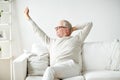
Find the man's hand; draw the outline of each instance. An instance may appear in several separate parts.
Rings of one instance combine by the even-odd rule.
[[[78,27],[73,26],[72,28],[72,32],[78,29],[76,28]]]
[[[30,8],[26,7],[24,13],[25,16],[28,21],[30,18],[29,13],[29,9]]]

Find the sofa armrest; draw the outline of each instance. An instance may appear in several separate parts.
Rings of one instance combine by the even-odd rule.
[[[25,80],[27,72],[27,62],[28,54],[24,54],[26,53],[23,54],[17,58],[13,61],[13,76],[14,80]]]

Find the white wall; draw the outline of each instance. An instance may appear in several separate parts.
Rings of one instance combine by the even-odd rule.
[[[20,49],[18,50],[19,52],[14,55],[19,55],[20,53],[23,49],[27,49],[30,50],[30,47],[32,43],[36,41],[37,38],[35,36],[30,26],[30,25],[25,19],[23,14],[25,6],[28,6],[30,9],[30,15],[37,24],[51,37],[55,37],[55,33],[54,28],[55,27],[57,22],[62,19],[66,19],[72,23],[73,25],[80,24],[85,22],[92,21],[93,22],[93,26],[92,30],[86,40],[87,41],[105,41],[112,40],[116,38],[120,38],[120,0],[15,0],[14,3],[14,14],[15,16],[13,21],[14,23],[13,27],[14,27],[15,34],[13,34],[14,36],[14,40],[16,40],[17,38],[16,44],[18,40]],[[13,47],[15,45],[14,43]],[[17,34],[19,35],[16,35]]]

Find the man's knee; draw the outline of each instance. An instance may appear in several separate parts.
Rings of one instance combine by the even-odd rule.
[[[55,76],[54,78],[55,75],[55,72],[53,68],[54,67],[48,67],[45,72],[43,76],[43,79],[41,80],[54,80]]]
[[[55,74],[54,68],[52,67],[48,67],[46,70],[46,72],[52,73]]]
[[[47,70],[53,70],[53,67],[47,67]]]

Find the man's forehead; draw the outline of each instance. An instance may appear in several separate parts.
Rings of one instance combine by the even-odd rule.
[[[64,26],[64,21],[62,20],[60,21],[59,21],[57,25],[60,26]]]

